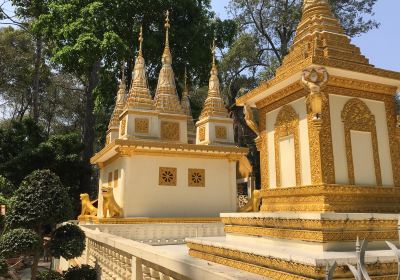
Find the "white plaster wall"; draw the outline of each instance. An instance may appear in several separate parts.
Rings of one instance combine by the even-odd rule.
[[[280,178],[282,187],[291,187],[296,185],[296,174],[295,157],[295,153],[294,136],[290,134],[290,136],[283,138],[279,141],[280,157],[280,166],[281,174]]]
[[[329,95],[330,104],[331,124],[333,147],[334,156],[335,178],[337,184],[348,184],[347,160],[346,155],[344,132],[344,126],[341,117],[341,113],[347,101],[349,101],[352,97],[333,95]],[[383,102],[365,99],[361,99],[367,105],[371,112],[375,117],[380,162],[382,174],[382,182],[384,186],[394,186],[393,177],[393,172],[390,153],[389,140],[386,116],[385,105]],[[353,145],[357,145],[357,143],[353,143]]]
[[[217,119],[212,119],[197,127],[196,132],[196,144],[229,144],[233,144],[234,142],[234,136],[233,123],[228,123],[224,122],[220,122],[219,123]],[[215,127],[217,126],[222,126],[226,128],[227,132],[227,138],[225,139],[216,138]],[[205,127],[205,140],[200,142],[199,137],[199,128],[201,127]]]
[[[127,158],[129,157],[122,158],[126,161],[125,170],[126,178],[123,195],[123,199],[124,213],[126,217],[196,217],[218,216],[222,212],[229,212],[236,211],[236,177],[235,162],[229,162],[228,160],[216,159],[187,158],[183,157],[158,157],[141,155]],[[159,186],[159,167],[172,167],[177,168],[177,186]],[[188,168],[198,168],[205,169],[205,187],[188,187]]]
[[[373,151],[371,133],[367,132],[357,131],[350,131],[352,143],[356,143],[352,147],[352,153],[354,170],[355,180],[356,185],[377,185],[374,164]]]
[[[292,106],[299,116],[299,139],[300,149],[301,181],[302,185],[311,185],[311,173],[310,162],[309,141],[308,130],[307,111],[305,98],[301,98],[288,104]],[[275,155],[274,132],[275,124],[277,116],[282,107],[268,113],[266,117],[267,142],[268,150],[268,169],[270,181],[269,183],[271,188],[276,188],[276,174]],[[283,177],[285,173],[285,170],[281,171]]]

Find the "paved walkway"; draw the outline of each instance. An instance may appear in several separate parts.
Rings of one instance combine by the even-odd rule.
[[[28,268],[23,269],[20,273],[21,280],[30,280],[31,278],[31,269],[30,267]],[[39,264],[39,271],[42,271],[50,268],[50,262],[46,262],[40,261]]]

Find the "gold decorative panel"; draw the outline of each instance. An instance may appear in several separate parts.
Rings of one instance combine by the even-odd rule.
[[[227,128],[223,126],[216,126],[215,128],[216,138],[221,139],[227,139]]]
[[[145,118],[136,118],[135,121],[135,132],[137,133],[148,134],[149,132],[149,120]]]
[[[124,118],[121,120],[120,127],[120,135],[122,136],[126,134],[126,118]]]
[[[375,121],[375,117],[370,111],[368,107],[364,102],[357,98],[353,98],[346,103],[342,112],[342,120],[344,124],[345,134],[345,140],[347,161],[349,182],[353,186],[355,183],[354,167],[352,151],[351,134],[351,130],[356,131],[370,132],[372,139],[372,145],[374,161],[375,170],[376,182],[378,186],[382,186],[381,170],[379,157],[378,144]]]
[[[161,124],[161,138],[162,140],[173,141],[179,141],[180,138],[179,123],[175,122],[162,121]]]
[[[188,185],[191,187],[205,187],[205,170],[203,169],[188,169]]]
[[[176,186],[177,182],[177,170],[176,168],[164,167],[160,167],[159,170],[159,185],[166,186]]]
[[[204,141],[205,139],[205,127],[203,126],[199,128],[199,141]]]
[[[277,187],[281,187],[281,171],[279,143],[280,139],[288,136],[293,135],[294,139],[295,158],[296,180],[296,184],[297,186],[301,185],[300,145],[299,136],[299,122],[298,115],[294,109],[290,105],[286,105],[279,111],[275,125],[274,139],[275,147],[275,154],[276,176],[276,181]]]

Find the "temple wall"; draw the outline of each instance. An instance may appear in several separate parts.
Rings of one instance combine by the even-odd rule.
[[[299,119],[299,145],[300,167],[301,185],[310,185],[311,183],[310,159],[309,146],[308,128],[306,102],[304,97],[288,104],[294,109]],[[276,172],[275,149],[275,125],[278,114],[283,107],[278,108],[278,109],[271,111],[266,114],[266,123],[268,159],[269,184],[270,188],[276,188],[277,184]],[[281,152],[281,169],[282,187],[296,186],[292,184],[295,170],[290,171],[289,167],[294,165],[293,161],[295,160],[295,150],[293,147],[293,137],[288,137],[280,140],[280,145],[279,149],[283,150],[284,146],[292,147],[291,152]],[[292,175],[288,175],[291,179],[284,178],[285,174],[290,173]],[[283,162],[287,162],[287,166],[285,167]]]
[[[348,184],[349,182],[347,158],[346,154],[345,135],[344,125],[341,117],[344,106],[352,97],[333,95],[329,95],[330,104],[331,126],[334,157],[335,177],[337,184]],[[375,118],[380,166],[383,186],[394,186],[388,131],[386,117],[385,106],[384,102],[365,99],[359,99],[365,103]],[[360,185],[376,185],[375,170],[375,166],[371,159],[371,155],[373,158],[373,153],[371,141],[371,134],[368,132],[351,131],[352,149],[353,161],[356,183]]]
[[[175,157],[138,155],[131,157],[122,157],[102,169],[101,179],[106,181],[109,172],[119,169],[122,176],[119,186],[113,190],[117,203],[123,207],[125,217],[217,217],[222,212],[236,212],[236,163],[221,159],[207,159],[187,157]],[[159,169],[163,167],[170,168],[176,168],[176,186],[159,185]],[[189,187],[189,169],[205,169],[205,187]],[[99,195],[99,207],[101,216],[101,195]]]

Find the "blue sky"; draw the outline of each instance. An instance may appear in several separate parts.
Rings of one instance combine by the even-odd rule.
[[[366,57],[370,59],[370,63],[375,65],[377,67],[400,72],[400,24],[400,19],[398,18],[400,9],[400,0],[378,0],[375,9],[375,19],[382,24],[379,29],[371,31],[352,40],[354,44],[360,47],[361,51]],[[227,14],[225,8],[228,4],[230,0],[212,0],[212,6],[219,17],[226,18]]]

